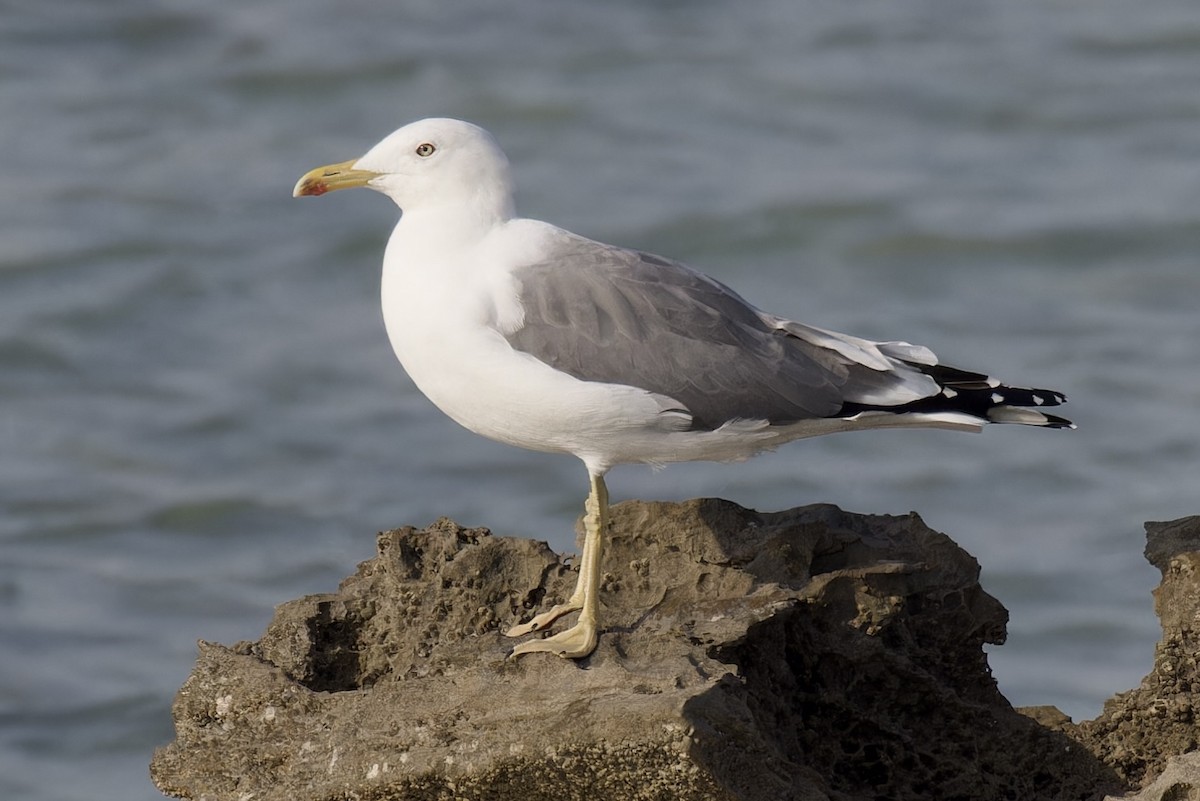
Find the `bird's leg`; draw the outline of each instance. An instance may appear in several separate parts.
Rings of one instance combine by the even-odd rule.
[[[524,623],[513,627],[504,633],[506,637],[518,637],[544,630],[561,617],[583,608],[584,590],[590,562],[591,550],[588,546],[592,539],[587,518],[590,514],[594,495],[590,494],[585,509],[585,542],[579,565],[579,574],[574,591],[567,602],[556,605],[546,612],[541,613]]]
[[[560,618],[583,608],[584,580],[588,564],[586,557],[587,550],[585,545],[584,557],[580,559],[580,576],[577,580],[576,587],[570,599],[563,603],[555,605],[549,610],[539,614],[528,621],[510,628],[505,632],[505,636],[512,637],[518,637],[544,630]]]
[[[601,573],[600,568],[603,533],[607,525],[608,511],[608,493],[602,475],[591,475],[591,490],[585,508],[585,540],[576,589],[567,603],[557,606],[528,622],[509,631],[507,635],[514,636],[543,629],[560,616],[579,609],[581,613],[575,626],[551,637],[526,641],[517,645],[509,656],[535,652],[550,652],[566,658],[583,658],[596,648],[597,638],[598,596]]]

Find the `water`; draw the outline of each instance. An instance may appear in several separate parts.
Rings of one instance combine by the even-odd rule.
[[[1001,686],[1015,704],[1052,703],[1081,719],[1148,671],[1157,630],[1149,593],[1158,576],[1142,561],[1141,521],[1197,513],[1200,271],[1200,20],[1189,0],[1031,4],[916,2],[510,4],[196,0],[8,1],[0,10],[0,602],[0,796],[37,801],[157,798],[145,772],[152,748],[172,738],[168,707],[202,639],[226,642],[258,637],[277,602],[332,588],[373,552],[374,531],[443,516],[568,548],[587,482],[573,460],[515,451],[459,431],[416,393],[391,357],[377,312],[378,261],[395,213],[385,199],[363,191],[302,202],[288,197],[293,181],[310,167],[356,156],[399,124],[431,114],[467,117],[493,130],[515,162],[521,210],[592,236],[689,260],[775,312],[861,335],[927,342],[949,361],[1069,392],[1079,431],[898,432],[813,440],[742,465],[615,470],[610,483],[614,499],[720,496],[766,510],[825,500],[862,512],[918,512],[981,559],[985,586],[1012,610],[1010,642],[990,656]]]

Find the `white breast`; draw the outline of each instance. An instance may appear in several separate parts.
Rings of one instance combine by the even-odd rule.
[[[667,400],[633,388],[578,380],[555,370],[527,354],[513,350],[500,331],[519,327],[522,313],[503,264],[495,256],[506,251],[493,242],[449,250],[439,241],[435,252],[418,238],[404,236],[398,225],[385,257],[382,287],[383,314],[388,335],[396,355],[418,388],[450,418],[480,435],[528,449],[572,453],[589,462],[611,462],[621,439],[635,433],[671,427],[672,423],[661,415]]]

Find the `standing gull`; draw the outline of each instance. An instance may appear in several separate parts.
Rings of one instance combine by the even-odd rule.
[[[988,376],[943,365],[929,349],[900,341],[874,342],[762,313],[726,286],[680,263],[584,238],[543,222],[516,217],[507,158],[489,133],[474,125],[453,119],[426,119],[400,128],[358,159],[311,170],[295,185],[295,197],[365,186],[389,196],[403,211],[384,255],[382,293],[384,321],[393,349],[418,388],[449,417],[478,434],[523,448],[576,455],[591,476],[579,579],[569,600],[506,632],[514,637],[544,630],[562,616],[579,610],[577,625],[553,636],[519,643],[512,655],[543,651],[569,658],[587,657],[596,647],[601,552],[608,511],[605,473],[616,464],[743,459],[797,438],[872,428],[921,427],[978,431],[987,423],[1013,423],[1054,428],[1072,428],[1070,421],[1037,410],[1065,402],[1059,392],[1008,387]]]

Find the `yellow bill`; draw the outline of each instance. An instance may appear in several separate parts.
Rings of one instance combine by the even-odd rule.
[[[331,191],[348,188],[363,187],[380,174],[372,171],[354,169],[357,158],[344,162],[315,168],[302,176],[297,183],[293,191],[293,197],[312,196],[319,196]]]

